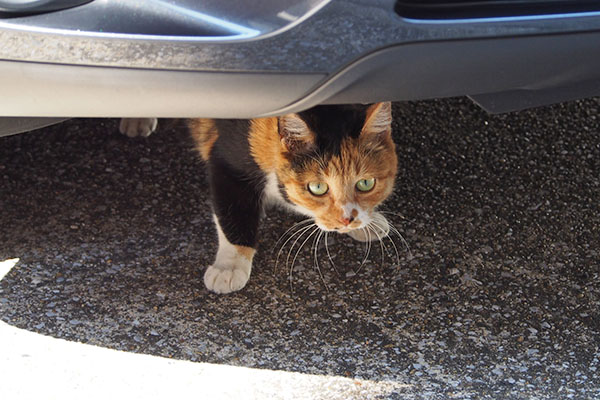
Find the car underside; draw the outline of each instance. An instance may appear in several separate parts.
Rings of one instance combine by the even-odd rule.
[[[72,117],[187,117],[246,118],[277,115],[303,110],[319,104],[364,103],[387,100],[397,101],[467,96],[492,114],[600,95],[600,5],[596,1],[573,0],[405,1],[383,0],[299,0],[244,2],[237,0],[178,1],[147,0],[0,0],[0,130],[0,134],[16,133]]]

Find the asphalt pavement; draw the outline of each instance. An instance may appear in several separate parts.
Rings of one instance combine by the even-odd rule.
[[[366,246],[342,235],[330,236],[327,250],[322,244],[314,251],[309,242],[300,250],[291,274],[290,263],[299,248],[288,241],[276,266],[282,236],[299,218],[276,209],[269,212],[261,227],[259,248],[250,282],[242,291],[228,295],[211,294],[203,287],[202,274],[216,252],[216,234],[212,222],[205,174],[181,121],[160,120],[158,131],[147,139],[129,139],[118,133],[118,119],[77,119],[30,133],[0,139],[0,392],[3,398],[154,398],[178,393],[177,398],[236,398],[343,399],[600,399],[600,98],[508,114],[489,116],[465,98],[394,104],[394,133],[398,149],[399,171],[395,191],[383,208],[400,234],[373,246],[365,262]]]

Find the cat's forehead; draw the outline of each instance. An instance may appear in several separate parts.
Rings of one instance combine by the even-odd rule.
[[[305,176],[314,177],[316,176],[325,178],[345,180],[346,179],[352,179],[357,175],[362,173],[366,164],[364,158],[353,144],[351,140],[347,139],[342,143],[340,154],[320,154],[316,152],[311,154],[307,154],[301,163],[297,164],[296,171]]]
[[[340,153],[342,141],[347,138],[358,138],[364,126],[367,115],[368,105],[321,105],[306,111],[298,113],[298,116],[303,119],[308,127],[315,135],[317,149],[321,154],[336,155]]]

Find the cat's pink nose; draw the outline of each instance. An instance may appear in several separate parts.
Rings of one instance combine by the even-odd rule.
[[[348,217],[350,218],[341,217],[339,221],[345,226],[347,226],[354,221],[354,217],[352,216]]]

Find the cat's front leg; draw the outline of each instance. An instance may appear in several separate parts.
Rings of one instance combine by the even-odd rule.
[[[255,253],[259,220],[261,209],[261,194],[264,183],[242,178],[239,173],[229,170],[228,166],[213,159],[210,163],[209,175],[215,222],[218,235],[219,246],[214,263],[208,267],[204,275],[205,286],[210,290],[217,293],[228,293],[242,289],[248,281],[251,273],[253,257]]]
[[[213,215],[218,233],[218,243],[219,245],[215,261],[212,265],[208,267],[204,275],[204,282],[206,287],[213,292],[224,294],[239,290],[245,286],[249,279],[252,267],[252,260],[256,249],[249,246],[237,245],[232,244],[227,238],[219,224],[218,217]]]

